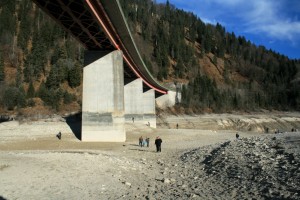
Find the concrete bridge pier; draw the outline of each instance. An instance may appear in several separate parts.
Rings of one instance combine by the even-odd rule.
[[[146,124],[150,123],[150,127],[156,128],[156,118],[155,101],[155,93],[154,89],[151,89],[147,91],[144,91],[143,96],[144,120],[144,121]]]
[[[139,78],[134,80],[130,79],[125,79],[124,93],[125,109],[125,120],[126,122],[139,123],[144,123],[144,118],[143,89],[143,83],[141,78]]]
[[[123,72],[124,70],[122,52],[118,50],[112,52],[88,51],[85,54],[85,65],[83,73],[83,86],[82,109],[82,125],[81,140],[84,141],[119,142],[123,142],[126,140],[124,112],[124,76]]]

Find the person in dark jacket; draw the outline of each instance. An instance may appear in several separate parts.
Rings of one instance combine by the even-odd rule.
[[[145,137],[147,138],[145,139],[147,147],[149,147],[150,138],[149,137]]]
[[[161,147],[162,139],[158,136],[155,141],[156,148],[157,152],[161,152]]]
[[[143,147],[143,140],[144,142],[142,135],[139,139],[139,146],[142,147]]]
[[[236,139],[239,140],[239,135],[240,134],[236,133]]]

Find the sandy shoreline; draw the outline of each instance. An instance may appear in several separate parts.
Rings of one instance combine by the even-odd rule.
[[[204,171],[197,172],[197,180],[201,181],[202,190],[194,189],[185,189],[189,184],[183,174],[189,174],[190,166],[185,164],[180,158],[184,153],[200,148],[212,148],[229,141],[234,144],[236,130],[219,130],[215,126],[210,130],[192,129],[182,123],[179,129],[160,127],[153,129],[141,124],[126,124],[127,140],[123,143],[90,143],[82,142],[77,139],[69,126],[64,121],[21,123],[14,121],[0,124],[1,137],[0,148],[0,196],[4,199],[175,199],[177,194],[179,199],[216,199],[209,190],[214,187],[222,188],[219,183],[213,181],[207,182],[208,178]],[[238,131],[241,137],[246,138],[272,136],[274,134],[265,134],[253,131]],[[150,137],[150,148],[142,148],[138,146],[138,139],[140,135]],[[162,153],[155,153],[154,138],[159,135],[163,138]],[[61,131],[63,135],[62,140],[58,140],[54,134]],[[229,194],[225,194],[218,199],[226,199]],[[242,198],[251,198],[247,192]],[[173,117],[165,120],[174,121]],[[260,197],[258,192],[256,198]]]

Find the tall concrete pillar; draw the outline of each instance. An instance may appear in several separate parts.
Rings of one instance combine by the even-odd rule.
[[[141,78],[137,78],[139,79],[131,80],[127,80],[125,79],[124,93],[125,109],[125,121],[129,122],[140,123],[144,123],[143,118],[144,113],[143,94],[143,83]]]
[[[152,89],[149,90],[143,93],[143,99],[144,107],[143,105],[144,111],[144,119],[145,123],[150,123],[150,127],[156,128],[156,119],[155,102],[155,91]]]
[[[82,141],[120,142],[124,142],[126,138],[124,122],[124,81],[122,52],[117,50],[112,52],[107,52],[87,51],[85,55],[85,66],[83,72],[83,88],[82,111],[82,130],[81,137]]]

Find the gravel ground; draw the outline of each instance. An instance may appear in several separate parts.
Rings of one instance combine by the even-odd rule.
[[[192,129],[187,125],[193,123],[180,124],[179,129],[167,128],[163,126],[154,129],[142,124],[126,124],[127,136],[127,141],[123,143],[80,142],[75,136],[70,128],[64,121],[56,121],[21,123],[13,121],[0,124],[0,199],[162,199],[300,199],[299,145],[300,137],[300,132],[276,134],[271,133],[265,134],[260,132],[239,130],[240,140],[236,140],[235,135],[238,129],[220,130],[215,125],[202,129]],[[150,147],[138,147],[138,140],[139,136],[150,137]],[[159,135],[163,140],[161,153],[155,153],[154,140]],[[58,140],[54,135],[60,131],[62,132],[62,140]],[[192,120],[195,127],[196,118],[188,119],[184,116],[184,120]],[[171,117],[169,121],[175,122],[175,118]]]

